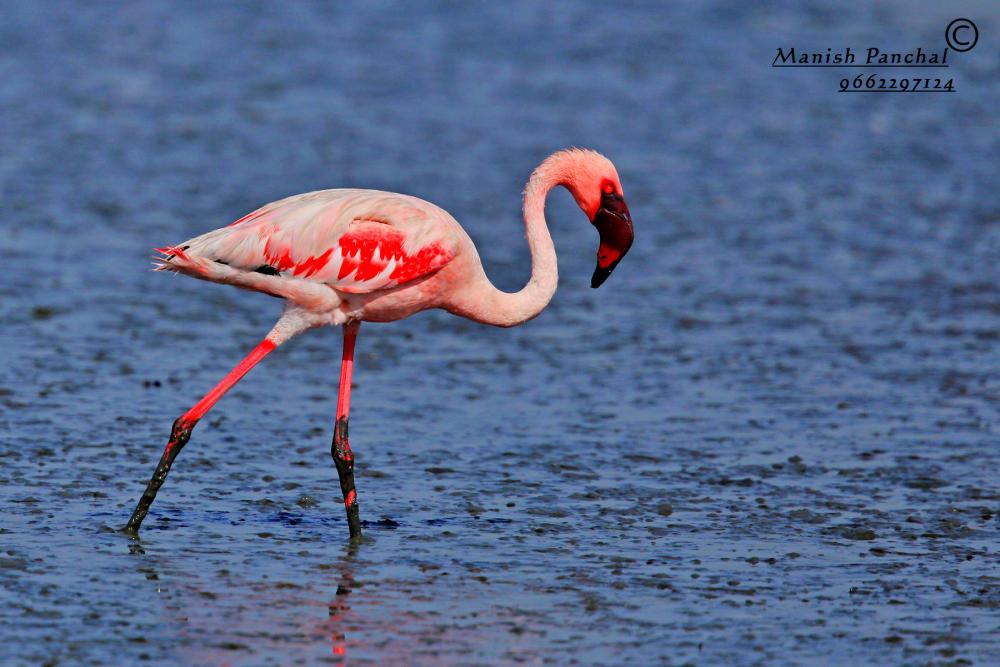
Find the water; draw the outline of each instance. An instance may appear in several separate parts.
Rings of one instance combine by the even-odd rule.
[[[995,664],[1000,654],[997,449],[1000,210],[997,203],[998,11],[993,3],[879,3],[876,7],[790,3],[633,4],[541,3],[329,6],[156,3],[58,8],[14,2],[0,27],[3,346],[0,369],[0,662],[5,665],[218,664]],[[281,307],[271,298],[148,271],[151,249],[223,225],[266,201],[322,187],[361,186],[415,193],[443,206],[465,224],[497,285],[517,290],[529,272],[517,197],[530,170],[549,152],[573,144],[599,148],[617,162],[636,224],[637,244],[603,289],[588,289],[597,237],[562,191],[547,210],[560,256],[561,289],[544,315],[516,330],[492,330],[437,312],[361,330],[351,427],[366,540],[350,549],[330,451],[341,338],[335,330],[311,332],[269,357],[199,425],[135,543],[119,533],[157,460],[172,422],[264,335]],[[836,93],[840,70],[771,70],[775,47],[939,47],[944,26],[958,15],[978,22],[981,45],[953,60],[955,95],[849,95]]]

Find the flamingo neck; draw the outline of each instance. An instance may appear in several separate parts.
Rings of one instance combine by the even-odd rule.
[[[526,235],[532,259],[531,277],[525,287],[515,293],[502,292],[486,280],[486,294],[480,294],[471,316],[478,321],[501,327],[515,326],[536,317],[550,302],[556,290],[558,282],[558,272],[557,257],[544,214],[545,202],[548,192],[557,185],[565,184],[563,173],[557,166],[544,163],[532,173],[525,190],[523,208]]]

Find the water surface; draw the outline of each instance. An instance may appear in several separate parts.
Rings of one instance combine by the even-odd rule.
[[[998,470],[1000,208],[997,203],[998,15],[994,4],[880,3],[875,7],[789,3],[628,4],[548,3],[341,6],[160,3],[56,9],[15,1],[0,28],[0,185],[3,203],[0,385],[0,663],[14,665],[617,664],[995,664],[999,654]],[[547,210],[560,256],[561,287],[548,311],[517,330],[493,330],[437,312],[361,329],[351,427],[366,541],[351,549],[329,450],[339,369],[339,332],[313,331],[271,355],[199,425],[136,541],[118,534],[151,472],[173,421],[260,339],[281,309],[268,297],[148,271],[150,249],[226,224],[268,200],[327,186],[373,187],[416,194],[442,205],[464,223],[498,286],[517,290],[530,274],[518,198],[530,170],[549,152],[573,144],[600,148],[617,163],[637,228],[637,243],[604,288],[588,289],[597,239],[566,193],[555,194]],[[977,20],[982,44],[954,61],[955,95],[848,95],[835,93],[840,71],[770,69],[777,45],[938,47],[946,23],[961,14]]]

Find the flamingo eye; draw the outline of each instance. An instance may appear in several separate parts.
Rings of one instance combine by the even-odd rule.
[[[602,187],[603,192],[607,194],[613,194],[615,191],[615,187],[613,183],[609,181],[605,181]]]

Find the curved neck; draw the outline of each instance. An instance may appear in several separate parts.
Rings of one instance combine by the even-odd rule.
[[[564,182],[560,170],[550,168],[544,163],[532,173],[525,190],[523,209],[526,234],[532,261],[531,277],[525,287],[516,293],[508,293],[497,289],[486,279],[484,287],[486,294],[479,294],[470,316],[477,321],[501,327],[515,326],[536,317],[548,304],[556,291],[558,280],[558,270],[556,253],[547,225],[544,214],[546,196],[553,187]]]

